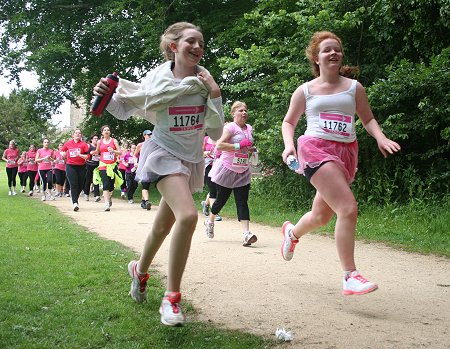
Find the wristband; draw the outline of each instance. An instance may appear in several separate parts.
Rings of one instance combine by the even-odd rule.
[[[234,146],[234,150],[239,150],[240,148],[240,144],[238,143],[234,143],[233,146]]]

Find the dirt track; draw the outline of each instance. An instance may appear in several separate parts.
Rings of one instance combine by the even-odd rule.
[[[356,256],[358,267],[367,278],[378,283],[380,289],[370,295],[345,297],[341,295],[341,273],[333,239],[314,235],[307,235],[301,239],[292,262],[285,262],[279,253],[281,240],[280,230],[251,223],[252,232],[258,236],[258,242],[248,249],[241,246],[240,224],[235,220],[230,218],[216,224],[214,240],[207,239],[204,232],[203,217],[200,213],[183,282],[183,296],[195,306],[203,320],[264,336],[273,336],[277,327],[285,327],[294,333],[294,341],[279,346],[289,348],[353,348],[357,349],[378,348],[450,348],[450,260],[443,258],[404,253],[379,245],[357,243]],[[146,236],[151,227],[157,206],[150,211],[143,211],[138,204],[131,205],[124,201],[115,200],[111,212],[103,212],[103,203],[86,202],[80,197],[80,212],[72,212],[69,198],[60,198],[48,204],[58,207],[62,213],[74,218],[77,223],[107,239],[115,240],[140,253]],[[169,237],[156,257],[153,267],[165,275],[167,269]],[[128,292],[128,285],[124,285],[124,292]]]

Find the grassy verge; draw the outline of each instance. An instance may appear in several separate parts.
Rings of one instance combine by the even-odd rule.
[[[369,242],[379,242],[398,249],[425,254],[434,254],[440,256],[450,257],[450,198],[446,197],[439,202],[428,203],[413,201],[408,204],[401,205],[377,206],[360,204],[360,210],[358,219],[356,236],[358,240]],[[305,198],[304,209],[295,211],[283,205],[282,199],[267,199],[267,193],[262,195],[258,187],[259,183],[252,184],[249,201],[251,221],[275,227],[281,227],[284,221],[289,220],[296,223],[302,215],[309,210],[313,199]],[[232,195],[226,205],[221,212],[222,216],[236,219],[236,209]],[[333,219],[328,225],[321,228],[317,233],[333,236],[335,219]],[[200,210],[200,202],[206,197],[206,192],[199,194],[195,194],[194,198]]]
[[[149,283],[149,300],[141,305],[135,304],[128,295],[130,281],[126,269],[127,262],[135,256],[132,251],[115,242],[103,240],[82,228],[60,214],[57,209],[21,195],[8,197],[4,176],[2,171],[0,198],[0,237],[2,242],[0,246],[0,274],[2,278],[0,285],[0,335],[2,348],[194,348],[265,348],[273,346],[273,342],[251,335],[235,331],[223,330],[195,320],[195,310],[188,304],[184,303],[190,321],[182,328],[170,328],[160,324],[158,310],[163,289],[161,280],[153,277]]]

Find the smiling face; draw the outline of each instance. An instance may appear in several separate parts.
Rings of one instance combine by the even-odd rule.
[[[322,41],[319,46],[319,51],[315,60],[316,64],[318,65],[320,69],[331,68],[339,70],[342,64],[343,57],[343,53],[342,48],[340,44],[337,40],[329,38]]]
[[[48,139],[44,139],[43,142],[43,147],[47,149],[49,148],[50,143]]]
[[[176,42],[171,43],[170,48],[175,54],[175,60],[183,63],[190,66],[194,66],[198,64],[203,56],[204,50],[204,42],[202,33],[194,29],[184,29],[181,36]]]

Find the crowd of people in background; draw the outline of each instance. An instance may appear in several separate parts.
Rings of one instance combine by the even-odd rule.
[[[32,197],[40,193],[42,201],[53,200],[64,197],[71,198],[73,211],[79,211],[80,207],[79,197],[89,202],[92,193],[96,203],[101,201],[101,189],[103,190],[104,206],[104,211],[110,211],[112,204],[112,194],[115,188],[121,188],[121,199],[127,199],[129,204],[133,204],[139,183],[135,178],[139,159],[139,154],[142,143],[138,146],[123,140],[120,146],[118,140],[111,137],[111,132],[108,125],[104,125],[100,130],[101,136],[94,134],[87,138],[82,136],[82,131],[77,127],[72,133],[72,138],[63,143],[59,143],[57,147],[53,147],[49,139],[44,137],[39,148],[34,144],[30,144],[27,151],[21,152],[14,139],[10,141],[8,147],[3,153],[2,160],[6,162],[6,170],[8,181],[8,196],[15,196],[20,192]],[[142,190],[142,198],[141,207],[146,210],[151,210],[151,205],[149,197],[150,182],[141,182]],[[152,131],[146,129],[143,133],[143,139],[151,139]]]

